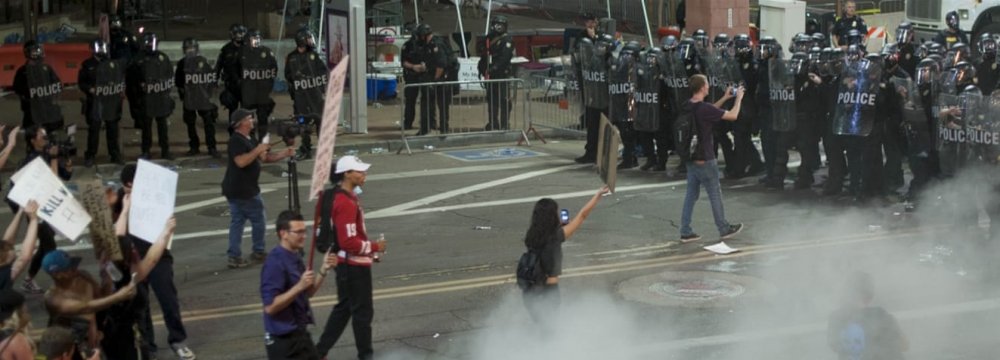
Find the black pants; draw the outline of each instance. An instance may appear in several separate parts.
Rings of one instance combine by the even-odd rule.
[[[814,182],[814,173],[821,167],[821,160],[819,152],[820,128],[819,123],[815,121],[816,117],[811,114],[800,114],[798,117],[798,125],[796,129],[797,139],[796,146],[800,154],[801,162],[798,172],[796,182],[799,187],[811,186]]]
[[[728,135],[729,132],[733,130],[730,122],[723,121],[715,126],[714,135],[714,144],[716,153],[717,155],[720,148],[726,164],[726,173],[731,175],[732,171],[729,165],[731,163],[738,163],[734,149],[734,144],[732,140]]]
[[[372,280],[370,267],[354,266],[343,263],[336,266],[336,280],[338,296],[338,302],[331,313],[317,344],[317,350],[321,357],[325,356],[335,344],[346,328],[348,321],[351,321],[359,359],[368,359],[373,356],[372,335],[371,325],[374,314],[372,292]]]
[[[436,107],[436,93],[433,87],[429,86],[419,86],[420,96],[420,133],[425,134],[432,129],[436,129],[437,127],[435,105]]]
[[[318,360],[320,357],[308,331],[299,329],[288,334],[280,335],[267,335],[266,344],[266,349],[268,360]]]
[[[883,132],[880,127],[876,125],[872,132],[867,136],[862,138],[863,149],[862,154],[863,169],[862,182],[862,195],[866,197],[881,196],[885,194],[884,159],[882,150],[883,148]]]
[[[320,115],[319,117],[315,118],[314,123],[310,126],[314,127],[312,134],[303,134],[301,138],[300,152],[311,153],[312,149],[312,145],[311,136],[316,133],[317,139],[319,133],[322,126],[322,116]]]
[[[664,166],[668,160],[669,150],[672,148],[670,138],[671,133],[663,123],[658,131],[653,132],[641,131],[636,131],[636,137],[639,145],[643,150],[644,155],[647,159],[647,163],[651,163],[658,166]]]
[[[761,158],[761,154],[753,143],[751,131],[751,119],[739,119],[733,126],[733,133],[735,160],[731,162],[727,158],[726,168],[728,173],[735,177],[742,177],[749,173],[763,168],[764,164]],[[728,170],[732,167],[732,171]]]
[[[489,113],[489,122],[486,127],[486,131],[493,130],[505,130],[509,129],[509,121],[511,108],[510,89],[510,82],[492,82],[486,84],[487,88],[487,97]]]
[[[584,115],[586,128],[586,140],[584,157],[597,159],[597,150],[600,127],[601,114],[607,115],[607,109],[602,109],[586,107]]]
[[[439,85],[434,87],[435,106],[436,105],[439,117],[439,130],[443,133],[449,132],[450,107],[453,95],[452,89],[452,85]]]
[[[824,191],[829,194],[842,192],[843,188],[843,184],[848,170],[847,159],[845,155],[847,146],[848,136],[836,135],[831,131],[827,131],[827,135],[824,139],[824,148],[829,165],[828,174],[828,178],[826,182]]]
[[[414,87],[406,87],[404,91],[404,101],[405,101],[403,125],[404,130],[408,130],[413,128],[415,117],[417,100],[420,95],[421,89],[420,87]]]
[[[902,167],[903,161],[905,138],[901,126],[898,122],[891,122],[886,125],[885,131],[882,137],[882,146],[885,157],[884,169],[883,173],[887,187],[894,190],[904,185],[904,176]]]
[[[187,336],[185,328],[182,322],[176,288],[174,281],[173,262],[172,258],[163,257],[153,268],[145,281],[140,284],[139,290],[148,293],[151,287],[161,308],[165,325],[168,331],[168,344],[184,342]],[[138,324],[143,340],[143,347],[154,354],[157,350],[151,313],[147,310],[144,317],[140,319]]]
[[[149,154],[152,146],[152,126],[154,121],[156,123],[158,139],[158,144],[161,150],[161,154],[165,156],[165,155],[169,154],[169,148],[168,121],[167,117],[145,117],[141,122],[141,150],[143,154]]]
[[[227,119],[231,116],[234,111],[240,107],[240,100],[238,100],[242,98],[240,84],[233,84],[237,86],[227,87],[220,96],[220,103],[228,109]]]
[[[32,259],[27,276],[33,279],[35,278],[41,267],[44,256],[50,252],[56,249],[55,233],[51,226],[44,222],[39,223],[37,233],[39,241],[36,251]],[[16,213],[17,209],[11,209]]]
[[[206,110],[189,110],[185,109],[183,112],[183,119],[186,125],[190,149],[194,151],[198,151],[200,144],[197,128],[197,117],[201,115],[204,125],[205,141],[208,152],[216,151],[215,125],[218,115],[218,109]]]
[[[637,141],[636,134],[633,128],[633,122],[627,121],[615,122],[615,125],[619,130],[623,147],[623,152],[621,158],[621,164],[624,166],[633,166],[637,165],[636,150],[636,143]]]
[[[546,285],[529,289],[522,292],[522,297],[526,308],[529,314],[535,323],[546,324],[550,325],[558,315],[558,311],[561,300],[561,296],[558,285]]]
[[[766,174],[767,178],[774,178],[774,163],[778,154],[779,150],[778,138],[776,133],[773,129],[772,112],[770,108],[766,107],[760,107],[758,119],[761,135],[760,135]]]
[[[113,162],[121,160],[121,153],[119,145],[119,119],[114,119],[110,121],[103,122],[107,144],[107,148],[109,156]],[[97,118],[87,118],[88,127],[87,136],[87,148],[85,152],[85,159],[91,159],[95,158],[98,151],[100,132],[102,125],[102,121]]]
[[[772,164],[771,174],[768,184],[775,186],[783,186],[783,183],[786,178],[788,173],[788,169],[787,165],[789,161],[791,148],[797,143],[797,133],[794,131],[773,131],[775,139],[776,145],[774,160],[770,163]]]

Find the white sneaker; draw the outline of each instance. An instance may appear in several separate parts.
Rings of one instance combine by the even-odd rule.
[[[45,291],[32,279],[26,278],[23,283],[21,288],[25,293],[32,294],[40,294]]]
[[[173,351],[179,359],[186,360],[195,360],[196,358],[195,354],[183,343],[175,343],[170,345]]]

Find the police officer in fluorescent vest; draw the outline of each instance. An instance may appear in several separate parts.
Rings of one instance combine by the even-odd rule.
[[[184,58],[178,61],[175,73],[175,82],[181,99],[183,103],[183,118],[186,125],[189,139],[189,151],[184,155],[191,156],[200,154],[200,141],[197,129],[197,119],[200,114],[204,124],[205,143],[208,154],[214,158],[221,157],[216,147],[215,130],[215,123],[218,117],[218,107],[211,99],[216,87],[218,80],[216,71],[200,53],[199,42],[194,38],[186,38],[182,44]]]

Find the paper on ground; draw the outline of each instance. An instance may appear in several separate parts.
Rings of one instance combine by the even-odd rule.
[[[719,243],[712,245],[703,247],[704,249],[717,254],[723,254],[723,255],[732,253],[740,251],[739,249],[732,248],[728,246],[725,242],[720,241]]]
[[[177,173],[149,161],[139,160],[137,167],[136,174],[133,182],[134,186],[131,195],[131,206],[128,223],[129,233],[148,242],[155,242],[165,227],[167,222],[174,212],[178,177]]]

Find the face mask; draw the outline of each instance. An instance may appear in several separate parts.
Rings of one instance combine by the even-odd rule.
[[[363,192],[362,188],[359,186],[355,186],[353,190],[356,195],[361,195]]]

